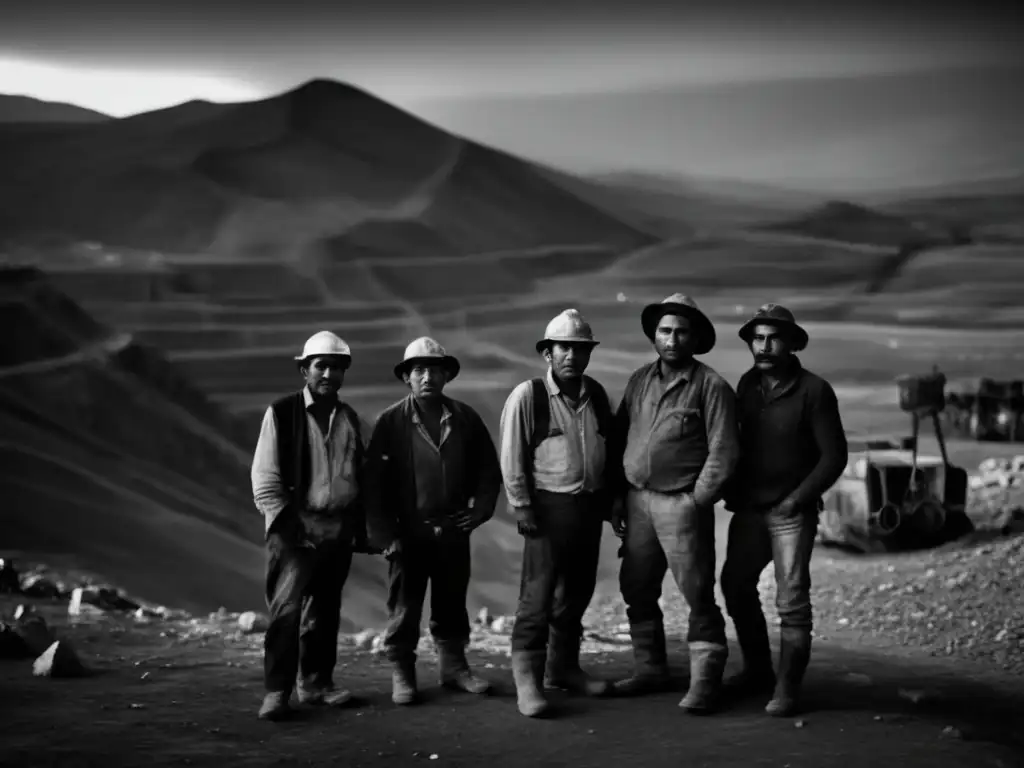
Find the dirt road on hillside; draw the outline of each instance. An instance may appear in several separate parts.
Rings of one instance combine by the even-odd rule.
[[[807,712],[799,721],[769,719],[756,701],[739,704],[713,718],[688,717],[676,706],[684,686],[685,652],[676,644],[671,649],[680,691],[639,699],[580,700],[557,695],[558,717],[531,721],[517,714],[507,656],[471,654],[472,664],[499,687],[495,695],[484,698],[443,692],[435,686],[433,665],[421,660],[421,683],[428,701],[417,707],[401,710],[390,703],[388,665],[363,651],[344,650],[336,677],[361,698],[345,711],[305,710],[294,721],[270,725],[254,718],[261,694],[259,649],[253,639],[212,636],[175,639],[157,624],[122,631],[110,626],[62,626],[52,619],[58,634],[70,640],[97,674],[80,680],[33,679],[28,661],[0,661],[1,766],[268,766],[291,765],[403,766],[424,763],[441,766],[680,766],[784,766],[813,768],[861,766],[1016,768],[1024,764],[1024,737],[1021,728],[1024,694],[1019,685],[948,663],[927,665],[908,656],[881,655],[820,644],[807,683]],[[602,675],[623,675],[631,668],[628,652],[585,656],[585,664]],[[900,695],[901,689],[926,692],[933,699],[914,702]],[[734,648],[729,669],[735,669],[739,657]]]

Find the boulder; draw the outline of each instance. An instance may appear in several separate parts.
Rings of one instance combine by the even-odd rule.
[[[55,642],[56,638],[41,616],[29,614],[28,617],[16,623],[15,630],[25,643],[33,655],[40,655]]]
[[[30,657],[34,655],[24,640],[13,627],[3,622],[0,622],[0,659],[18,659]]]
[[[237,623],[240,630],[246,634],[265,632],[269,626],[269,618],[263,614],[251,611],[243,612],[238,618]]]
[[[20,586],[20,591],[26,595],[39,598],[54,599],[61,596],[61,591],[54,580],[41,573],[30,573],[21,577]]]
[[[84,676],[86,670],[78,656],[66,641],[56,641],[51,645],[33,662],[33,672],[34,676],[63,678]]]
[[[69,606],[69,615],[80,615],[95,614],[96,612],[85,606],[90,606],[101,611],[136,611],[141,606],[136,602],[129,599],[119,591],[111,587],[87,585],[82,587],[77,587],[72,591]]]
[[[373,630],[368,629],[360,632],[353,636],[353,643],[356,648],[360,650],[372,650],[377,637],[378,633]]]

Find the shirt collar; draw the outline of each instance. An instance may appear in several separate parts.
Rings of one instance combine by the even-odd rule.
[[[418,425],[422,424],[422,420],[419,409],[414,396],[410,393],[409,397],[410,407],[413,423]],[[451,418],[451,413],[446,404],[442,401],[441,419],[440,420],[443,425]]]
[[[678,379],[685,381],[690,381],[693,377],[695,368],[697,364],[697,360],[691,359],[690,363],[679,372]],[[663,363],[660,358],[654,362],[654,375],[662,379],[666,378],[663,368]]]
[[[302,392],[304,403],[306,409],[310,408],[314,403],[314,399],[307,385],[303,387]],[[339,390],[336,396],[338,402],[341,402],[341,391]]]
[[[549,366],[544,380],[546,384],[549,396],[560,396],[562,393],[557,384],[553,375],[551,368]],[[579,400],[582,403],[586,398],[588,394],[585,380],[582,379]]]

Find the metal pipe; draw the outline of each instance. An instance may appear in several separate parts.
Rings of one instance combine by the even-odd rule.
[[[879,509],[873,512],[869,517],[869,526],[871,530],[879,535],[890,535],[899,527],[902,521],[902,516],[898,507],[891,503],[887,503]]]

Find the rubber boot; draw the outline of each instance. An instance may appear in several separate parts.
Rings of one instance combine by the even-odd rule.
[[[612,691],[615,695],[624,696],[642,695],[667,690],[671,684],[667,660],[666,639],[662,621],[632,622],[630,628],[635,667],[634,673],[631,677],[612,683]]]
[[[611,684],[607,681],[595,678],[580,668],[580,643],[581,639],[578,634],[575,638],[552,630],[549,634],[549,644],[544,684],[545,688],[558,688],[574,693],[594,697],[604,696],[611,691]]]
[[[490,688],[490,682],[472,673],[465,655],[465,648],[462,644],[457,646],[438,644],[440,684],[445,687],[477,695],[486,693]]]
[[[805,672],[809,662],[811,646],[811,634],[809,629],[797,629],[783,628],[781,634],[778,680],[772,698],[765,707],[766,714],[777,717],[790,717],[798,713],[800,690]]]
[[[680,707],[694,714],[708,714],[716,710],[721,702],[722,678],[728,655],[728,645],[708,642],[690,642],[689,646],[690,664],[690,684],[688,692],[679,703]]]
[[[761,615],[760,620],[740,621],[733,618],[742,655],[743,663],[741,671],[724,680],[724,687],[729,694],[740,697],[750,695],[771,694],[776,684],[766,623]]]
[[[403,706],[413,704],[417,700],[418,694],[416,678],[415,660],[404,660],[395,662],[392,677],[392,701],[397,705]]]
[[[549,706],[541,689],[538,684],[545,664],[546,651],[513,651],[511,656],[513,673],[517,694],[517,703],[520,713],[527,717],[540,717],[548,711]]]

